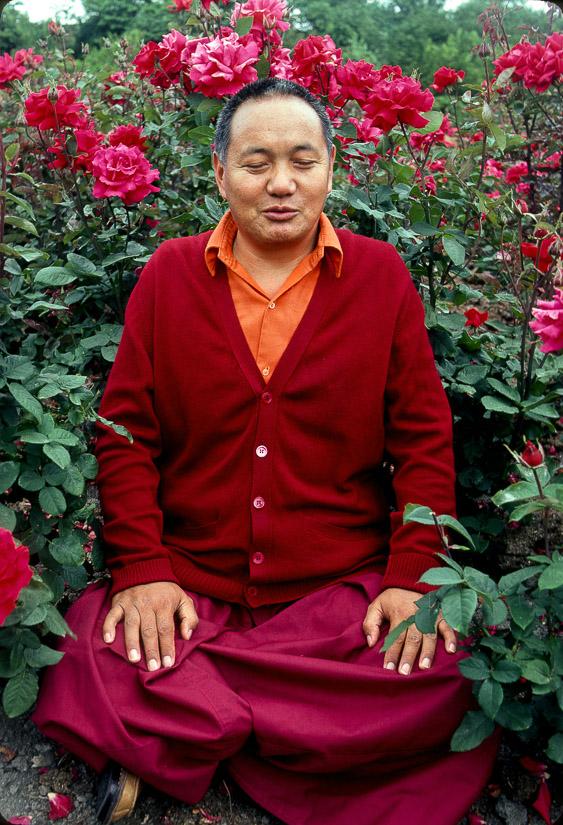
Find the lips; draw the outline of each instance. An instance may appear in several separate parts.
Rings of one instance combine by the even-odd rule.
[[[290,220],[298,214],[298,210],[288,207],[272,207],[267,209],[263,210],[263,214],[268,218],[275,221]]]

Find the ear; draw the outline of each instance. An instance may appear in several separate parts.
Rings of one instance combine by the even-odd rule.
[[[220,193],[223,198],[226,199],[226,196],[224,184],[225,169],[218,156],[216,152],[213,152],[212,158],[215,177],[216,183]]]
[[[330,151],[329,160],[329,173],[327,185],[327,195],[332,191],[333,175],[335,158],[336,152],[336,148],[334,144],[333,144]]]

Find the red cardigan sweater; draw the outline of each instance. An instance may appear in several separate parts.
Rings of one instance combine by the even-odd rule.
[[[163,242],[145,266],[128,302],[124,332],[100,407],[101,415],[130,429],[134,442],[97,423],[98,482],[104,519],[104,539],[115,592],[140,583],[169,579],[193,591],[252,606],[289,601],[365,570],[385,572],[383,584],[426,592],[430,587],[416,582],[425,570],[440,563],[434,554],[440,547],[433,527],[402,524],[402,510],[407,501],[429,505],[439,513],[454,513],[454,476],[451,443],[451,416],[425,329],[422,303],[398,253],[389,245],[339,229],[344,256],[342,274],[337,279],[328,253],[308,307],[267,386],[250,352],[238,320],[224,270],[212,278],[204,263],[204,249],[210,233]],[[386,457],[393,463],[394,512],[381,482],[381,463]]]

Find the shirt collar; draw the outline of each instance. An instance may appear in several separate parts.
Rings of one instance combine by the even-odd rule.
[[[235,261],[233,250],[233,244],[237,231],[237,227],[230,211],[228,209],[212,233],[205,248],[205,262],[212,277],[216,274],[218,260],[222,261],[227,267],[232,268]],[[320,252],[319,259],[326,253],[331,255],[337,278],[341,274],[343,254],[340,242],[334,228],[325,213],[321,213],[319,221],[319,231],[316,249]]]

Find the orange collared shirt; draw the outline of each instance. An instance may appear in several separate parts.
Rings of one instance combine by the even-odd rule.
[[[308,306],[320,273],[321,261],[327,249],[334,255],[336,277],[340,275],[343,254],[340,243],[331,222],[323,212],[320,217],[318,239],[315,249],[300,261],[277,292],[269,296],[246,271],[234,257],[233,244],[238,229],[231,214],[228,210],[213,232],[206,246],[205,261],[211,275],[215,275],[217,258],[225,264],[231,291],[238,318],[250,349],[265,380],[268,381]]]

